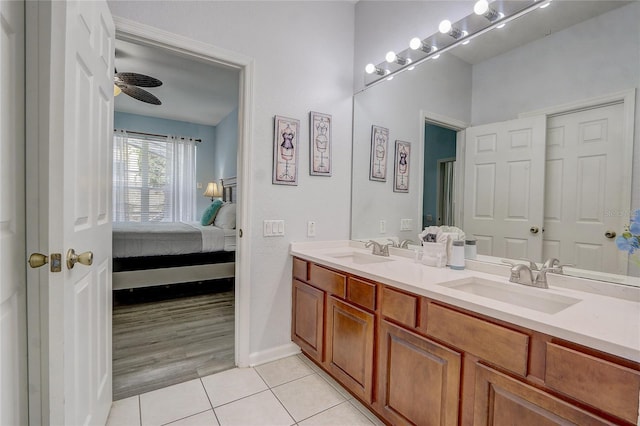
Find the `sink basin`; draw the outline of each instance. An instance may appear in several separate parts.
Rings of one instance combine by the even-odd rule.
[[[356,252],[343,252],[339,253],[327,254],[331,257],[349,262],[357,264],[361,264],[382,263],[392,261],[394,260],[389,257],[381,256]]]
[[[550,293],[545,289],[530,288],[514,283],[503,283],[475,277],[471,277],[465,279],[439,284],[445,287],[486,298],[530,309],[549,314],[555,314],[581,301],[580,299]]]

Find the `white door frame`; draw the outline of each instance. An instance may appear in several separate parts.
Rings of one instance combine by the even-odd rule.
[[[425,124],[431,124],[453,130],[457,132],[456,139],[456,164],[464,164],[465,140],[465,129],[469,127],[469,123],[453,118],[425,110],[420,110],[419,115],[420,131],[420,138],[418,158],[418,168],[423,171],[418,182],[418,192],[420,211],[420,222],[422,223],[423,212],[424,170],[424,154]],[[456,167],[455,178],[455,197],[453,209],[454,211],[454,225],[463,229],[463,211],[460,206],[463,206],[463,199],[464,167]],[[422,230],[422,224],[419,226]]]
[[[250,336],[250,227],[250,204],[244,200],[251,199],[251,139],[253,100],[253,59],[200,42],[120,18],[114,17],[118,37],[124,39],[170,50],[215,63],[227,65],[240,70],[240,86],[238,136],[238,163],[239,193],[237,215],[238,238],[236,259],[235,312],[235,362],[239,367],[249,366]],[[52,123],[41,120],[48,108],[50,91],[56,84],[56,76],[44,74],[40,71],[47,68],[51,55],[57,54],[49,49],[49,41],[54,32],[47,17],[52,4],[48,2],[27,2],[25,6],[26,79],[32,84],[26,94],[26,202],[28,207],[26,214],[26,253],[37,252],[48,246],[49,229],[46,214],[41,207],[41,200],[56,199],[56,195],[48,191],[48,163],[58,154],[48,151],[48,137]],[[29,402],[29,420],[31,424],[48,424],[65,416],[56,410],[64,406],[63,396],[49,391],[50,382],[62,381],[62,371],[51,371],[49,355],[54,347],[58,347],[53,353],[62,353],[60,347],[64,342],[50,341],[48,271],[27,269],[27,314]],[[55,364],[62,365],[59,359]]]
[[[116,38],[122,40],[163,49],[215,64],[222,64],[240,70],[240,86],[238,116],[238,161],[237,165],[239,186],[237,205],[237,245],[235,271],[235,362],[238,367],[249,367],[250,341],[250,252],[251,230],[249,226],[250,215],[251,183],[250,175],[251,167],[251,140],[253,97],[253,72],[254,64],[252,58],[205,43],[152,27],[114,16],[116,31]]]

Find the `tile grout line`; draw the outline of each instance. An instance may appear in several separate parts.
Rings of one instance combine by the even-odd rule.
[[[200,376],[199,380],[205,392],[206,397],[209,402],[211,409],[212,412],[218,424],[219,426],[220,424],[220,420],[219,420],[212,403],[209,395],[208,394],[206,387],[203,382],[201,377]]]

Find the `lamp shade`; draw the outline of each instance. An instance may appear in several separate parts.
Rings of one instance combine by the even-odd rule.
[[[206,197],[210,197],[213,200],[214,197],[221,197],[222,193],[219,185],[215,182],[212,182],[208,183],[205,191],[203,195]]]

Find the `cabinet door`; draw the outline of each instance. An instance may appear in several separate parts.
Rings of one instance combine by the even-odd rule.
[[[474,412],[474,426],[480,426],[493,425],[497,426],[506,425],[531,426],[562,425],[608,425],[613,424],[581,409],[540,390],[482,365],[477,364]]]
[[[292,307],[292,338],[293,342],[299,345],[304,352],[314,359],[319,362],[323,362],[323,343],[324,301],[325,293],[311,286],[294,279],[293,284]]]
[[[423,337],[402,329],[386,321],[382,321],[380,333],[378,387],[379,400],[384,417],[393,425],[458,425],[461,370],[461,354]]]
[[[369,404],[372,400],[374,332],[375,316],[370,313],[330,296],[327,301],[326,346],[326,366],[330,373],[346,387]]]

